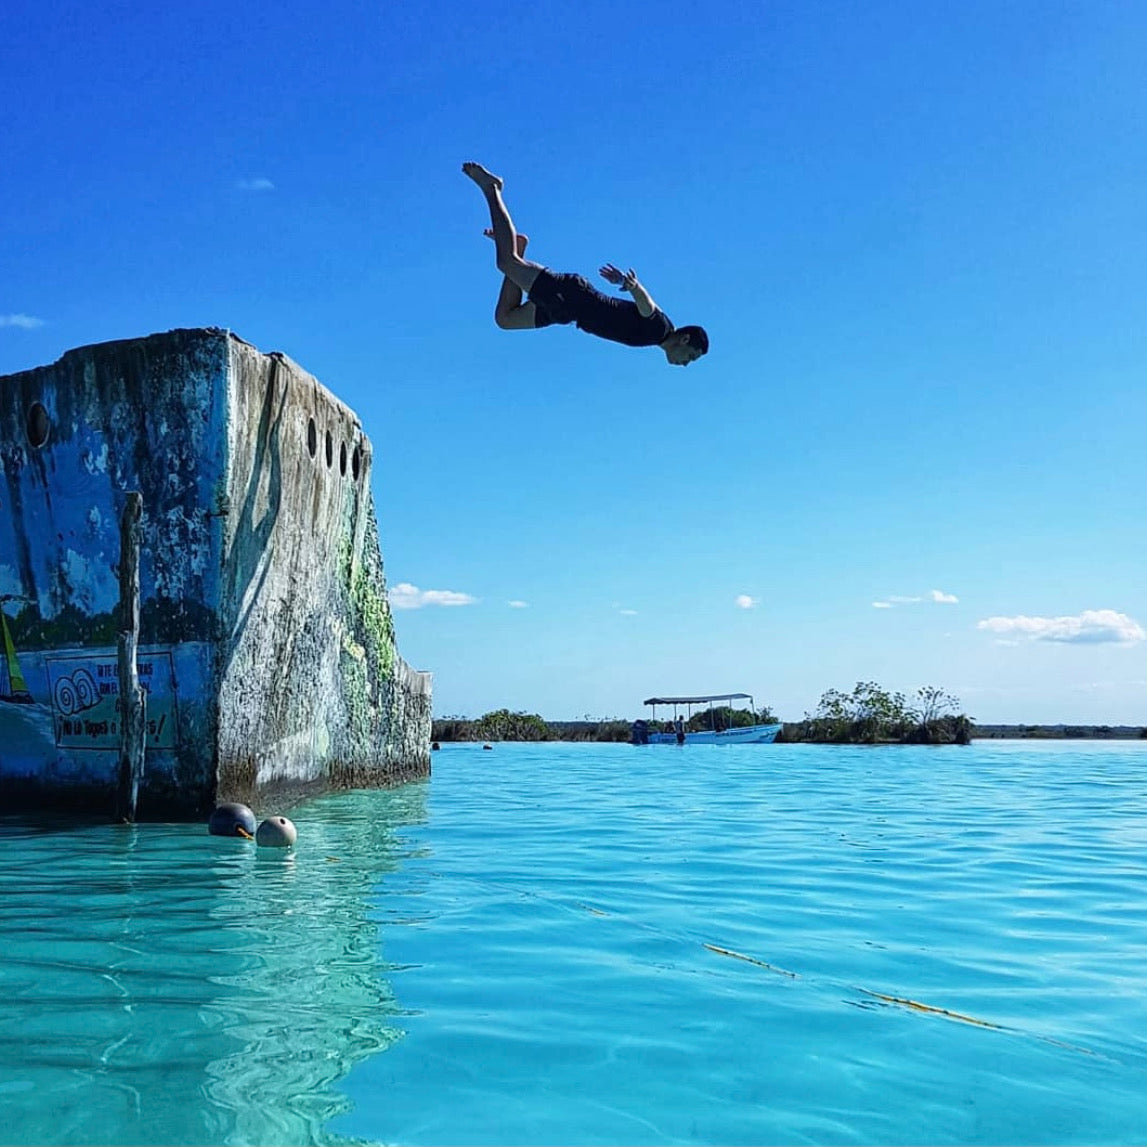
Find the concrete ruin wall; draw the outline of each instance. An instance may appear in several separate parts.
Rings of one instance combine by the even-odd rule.
[[[424,776],[429,772],[430,689],[428,676],[408,669],[396,652],[370,488],[372,449],[355,414],[286,356],[264,354],[232,338],[228,438],[230,506],[225,525],[222,561],[219,761],[221,794],[228,799],[252,799],[269,790],[306,790],[316,785],[375,785]]]
[[[396,654],[369,484],[371,447],[353,413],[285,357],[263,355],[223,330],[191,330],[72,350],[51,366],[0,379],[0,605],[5,629],[0,646],[0,802],[45,807],[72,805],[100,815],[110,804],[119,747],[115,642],[118,597],[119,515],[128,489],[143,494],[140,674],[148,694],[149,734],[139,816],[201,816],[215,799],[277,800],[288,790],[314,791],[331,785],[392,783],[429,772],[429,678],[408,669]]]

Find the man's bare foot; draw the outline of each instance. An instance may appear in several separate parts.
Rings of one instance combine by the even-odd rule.
[[[475,162],[469,161],[462,164],[462,171],[470,178],[485,192],[492,190],[501,190],[503,186],[503,180],[490,172],[481,165]]]
[[[521,233],[517,233],[516,238],[516,245],[517,253],[520,257],[524,255],[529,241],[529,237]],[[487,238],[494,239],[494,233],[492,228],[487,228],[482,232]]]

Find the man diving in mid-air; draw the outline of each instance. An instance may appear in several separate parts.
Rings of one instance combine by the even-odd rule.
[[[475,162],[463,163],[462,170],[482,190],[490,211],[492,228],[484,232],[495,241],[497,265],[504,279],[495,309],[495,324],[506,330],[537,329],[551,325],[575,323],[579,329],[602,338],[636,347],[659,346],[670,364],[686,366],[708,352],[709,339],[702,326],[675,327],[639,281],[632,268],[624,273],[610,263],[599,269],[603,278],[630,294],[632,301],[613,298],[601,293],[580,275],[557,273],[524,258],[528,238],[518,233],[501,196],[503,180]]]

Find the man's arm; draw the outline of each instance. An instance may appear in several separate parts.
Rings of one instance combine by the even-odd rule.
[[[650,317],[659,309],[648,292],[638,279],[634,270],[630,268],[625,274],[611,264],[606,264],[601,268],[599,273],[609,282],[620,287],[631,295],[640,315],[644,317]]]

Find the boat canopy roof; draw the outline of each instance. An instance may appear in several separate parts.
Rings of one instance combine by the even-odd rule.
[[[725,700],[746,699],[752,700],[752,695],[745,693],[727,693],[714,695],[653,697],[645,700],[643,705],[672,704],[694,704]]]

